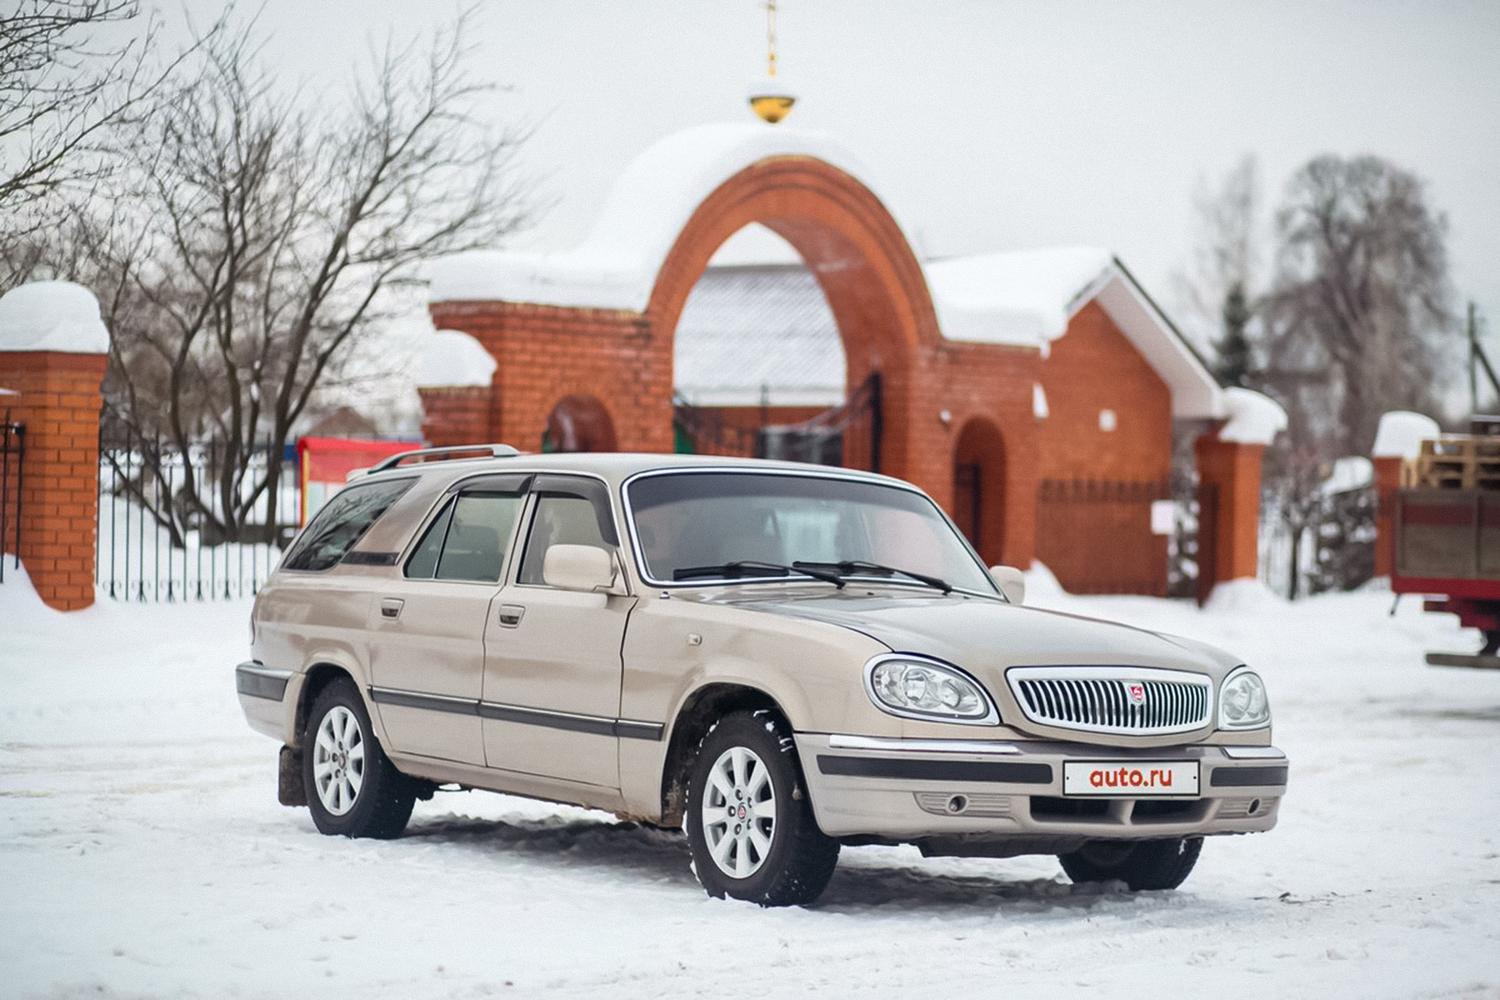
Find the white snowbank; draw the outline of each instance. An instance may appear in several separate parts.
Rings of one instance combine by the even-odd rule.
[[[1263,394],[1239,387],[1231,387],[1224,390],[1224,405],[1228,420],[1219,433],[1220,440],[1238,443],[1269,445],[1278,433],[1286,429],[1288,416],[1280,405]]]
[[[755,163],[772,157],[797,156],[819,159],[869,184],[869,174],[837,141],[822,133],[752,122],[702,124],[664,137],[636,158],[617,179],[589,236],[575,249],[557,254],[478,250],[441,259],[430,266],[430,301],[498,300],[635,311],[644,311],[662,263],[698,205],[726,180]]]
[[[92,292],[80,285],[65,281],[40,281],[17,286],[0,297],[0,351],[43,351],[103,354],[109,351],[109,336],[102,319],[99,304]]]
[[[1327,496],[1368,488],[1374,480],[1374,470],[1371,460],[1363,456],[1345,456],[1334,461],[1330,476],[1321,485],[1321,492]]]
[[[1419,455],[1422,441],[1439,438],[1441,430],[1436,421],[1425,415],[1410,411],[1391,411],[1382,415],[1379,422],[1375,442],[1371,452],[1373,458],[1393,458],[1412,459]]]
[[[1108,250],[1095,247],[1057,247],[987,254],[928,262],[925,271],[944,338],[953,340],[1032,346],[1061,338],[1080,299],[1111,273],[1113,257]]]
[[[498,363],[476,338],[465,332],[453,330],[438,330],[428,338],[419,355],[415,384],[420,387],[466,387],[489,386]]]

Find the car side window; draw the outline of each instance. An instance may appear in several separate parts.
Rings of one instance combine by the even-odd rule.
[[[572,544],[609,548],[601,533],[600,520],[592,501],[581,497],[558,495],[543,495],[538,498],[518,577],[518,584],[545,585],[543,570],[547,551],[555,544]]]
[[[320,571],[335,566],[363,535],[412,484],[414,479],[400,479],[382,482],[349,486],[340,492],[319,511],[285,559],[282,567],[293,570]]]
[[[454,510],[454,504],[451,500],[443,508],[439,515],[434,519],[406,564],[405,574],[408,578],[421,579],[433,579]]]

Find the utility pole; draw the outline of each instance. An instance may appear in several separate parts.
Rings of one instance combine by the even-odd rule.
[[[1470,300],[1468,304],[1467,317],[1467,331],[1469,342],[1469,386],[1471,394],[1471,414],[1477,415],[1480,411],[1478,393],[1478,374],[1479,350],[1476,317],[1476,308],[1474,300]]]

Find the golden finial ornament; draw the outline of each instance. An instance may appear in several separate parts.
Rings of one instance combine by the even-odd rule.
[[[768,75],[766,80],[755,85],[749,97],[749,102],[754,113],[769,124],[775,124],[785,118],[790,112],[796,99],[786,88],[780,85],[777,78],[776,27],[777,0],[766,0],[767,19]]]

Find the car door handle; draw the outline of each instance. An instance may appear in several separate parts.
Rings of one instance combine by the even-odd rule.
[[[525,612],[524,606],[510,604],[500,605],[498,618],[500,626],[511,628],[517,627],[520,623]]]
[[[400,599],[387,598],[380,601],[380,612],[382,617],[389,620],[394,620],[399,618],[404,605],[404,601]]]

